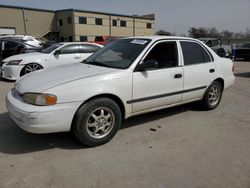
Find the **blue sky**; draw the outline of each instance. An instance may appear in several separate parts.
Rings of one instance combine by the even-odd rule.
[[[225,29],[236,32],[245,32],[247,27],[250,28],[250,13],[249,9],[250,5],[250,0],[0,0],[0,5],[8,5],[29,7],[55,10],[69,8],[73,8],[87,10],[99,11],[131,15],[139,15],[155,13],[156,17],[156,22],[155,31],[162,29],[171,32],[175,32],[178,34],[182,33],[187,34],[190,27],[215,27],[220,31]]]

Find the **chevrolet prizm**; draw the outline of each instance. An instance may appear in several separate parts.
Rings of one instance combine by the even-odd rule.
[[[103,144],[112,139],[119,129],[123,120],[132,116],[190,102],[199,101],[204,108],[208,110],[216,108],[220,102],[223,91],[234,83],[235,78],[232,71],[233,63],[228,59],[221,58],[202,42],[194,39],[178,37],[167,37],[153,36],[147,37],[126,38],[114,41],[81,63],[34,72],[17,81],[14,88],[7,95],[6,103],[10,115],[17,124],[26,131],[34,133],[44,133],[72,131],[78,140],[82,143],[89,146],[95,146]]]

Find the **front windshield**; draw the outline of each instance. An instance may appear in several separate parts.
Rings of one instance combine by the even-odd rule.
[[[83,63],[95,65],[108,67],[120,69],[124,69],[128,68],[143,50],[148,45],[151,40],[147,39],[138,39],[132,38],[134,39],[122,39],[114,41],[98,51],[93,55],[83,62]]]
[[[63,45],[61,44],[53,44],[53,45],[47,48],[42,50],[41,53],[45,53],[48,54],[52,52],[58,48],[59,47]]]

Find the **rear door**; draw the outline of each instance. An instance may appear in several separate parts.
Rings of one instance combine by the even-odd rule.
[[[206,89],[211,83],[215,78],[215,71],[216,71],[212,56],[207,49],[197,42],[191,41],[180,41],[183,56],[184,66],[184,82],[183,97],[183,101],[187,101],[195,99],[202,98],[204,93]]]
[[[136,113],[142,111],[165,106],[171,104],[181,102],[182,97],[183,83],[183,67],[179,63],[179,55],[176,41],[162,41],[155,44],[145,56],[142,61],[158,61],[158,68],[152,70],[140,71],[135,71],[133,74],[133,99],[127,102],[133,105],[133,113]]]

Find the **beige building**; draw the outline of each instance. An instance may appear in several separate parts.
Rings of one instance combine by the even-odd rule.
[[[58,11],[36,9],[30,8],[7,6],[0,6],[0,34],[15,34],[32,35],[36,37],[59,41],[94,41],[96,36],[115,36],[119,37],[134,36],[154,35],[154,29],[155,21],[154,14],[142,16],[132,16],[109,13],[98,12],[79,10],[74,9],[56,10]]]

